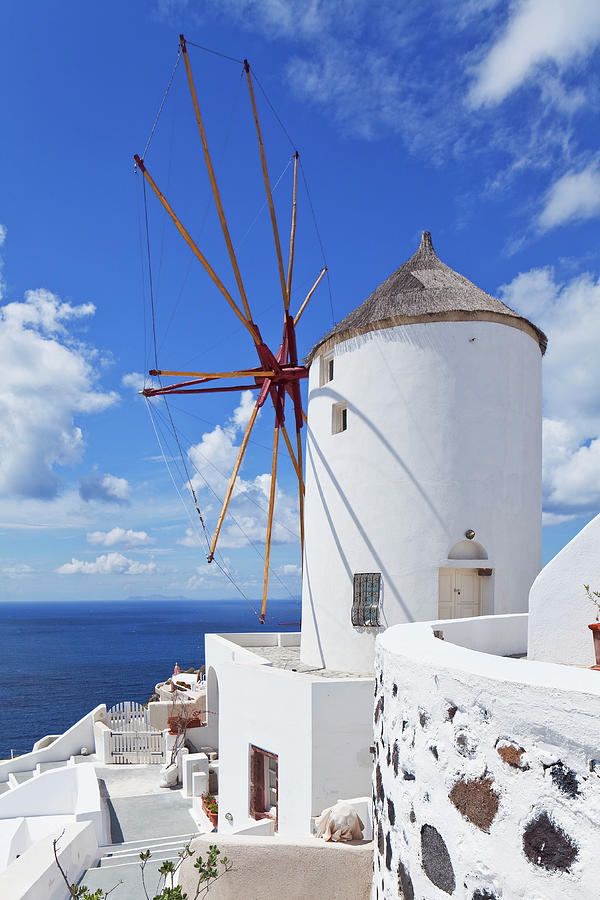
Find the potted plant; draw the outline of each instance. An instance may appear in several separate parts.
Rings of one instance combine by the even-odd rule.
[[[596,664],[590,667],[595,670],[600,670],[600,592],[591,590],[589,585],[583,585],[588,598],[596,606],[596,621],[588,626],[593,635]]]
[[[207,792],[202,794],[202,804],[203,810],[211,822],[214,828],[217,826],[218,818],[218,803],[215,797],[211,794]]]

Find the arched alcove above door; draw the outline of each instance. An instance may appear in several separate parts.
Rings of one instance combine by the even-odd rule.
[[[478,542],[474,540],[463,539],[455,544],[448,553],[448,559],[473,560],[488,560],[488,554],[484,546]]]

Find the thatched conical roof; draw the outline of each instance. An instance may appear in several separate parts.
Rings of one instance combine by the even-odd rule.
[[[544,333],[529,321],[452,269],[439,259],[433,248],[430,232],[424,231],[419,247],[412,257],[391,275],[356,309],[347,316],[314,346],[307,358],[308,365],[318,353],[327,352],[337,343],[367,332],[399,325],[438,321],[456,321],[473,320],[498,322],[527,332],[537,341],[543,354],[548,343]]]

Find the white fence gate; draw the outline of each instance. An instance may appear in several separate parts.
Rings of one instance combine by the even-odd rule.
[[[111,733],[110,740],[111,760],[113,764],[130,764],[134,763],[153,764],[162,764],[164,759],[163,736],[160,731],[120,731]]]
[[[117,704],[107,710],[107,723],[110,729],[115,732],[136,731],[149,731],[149,723],[148,710],[140,704],[133,701],[126,701]]]
[[[117,704],[107,711],[107,724],[111,731],[110,740],[110,748],[111,760],[112,764],[162,764],[164,757],[163,737],[162,732],[150,728],[147,709],[134,701],[126,701]]]

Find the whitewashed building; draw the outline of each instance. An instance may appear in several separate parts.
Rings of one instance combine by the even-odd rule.
[[[306,462],[305,549],[301,634],[209,635],[206,640],[208,730],[203,738],[219,750],[219,832],[310,834],[311,819],[337,800],[371,796],[373,675],[376,636],[388,626],[403,622],[526,611],[529,588],[539,570],[541,553],[541,360],[546,344],[544,335],[532,324],[440,262],[425,231],[418,251],[311,351]],[[368,822],[370,801],[358,803],[363,821]]]

